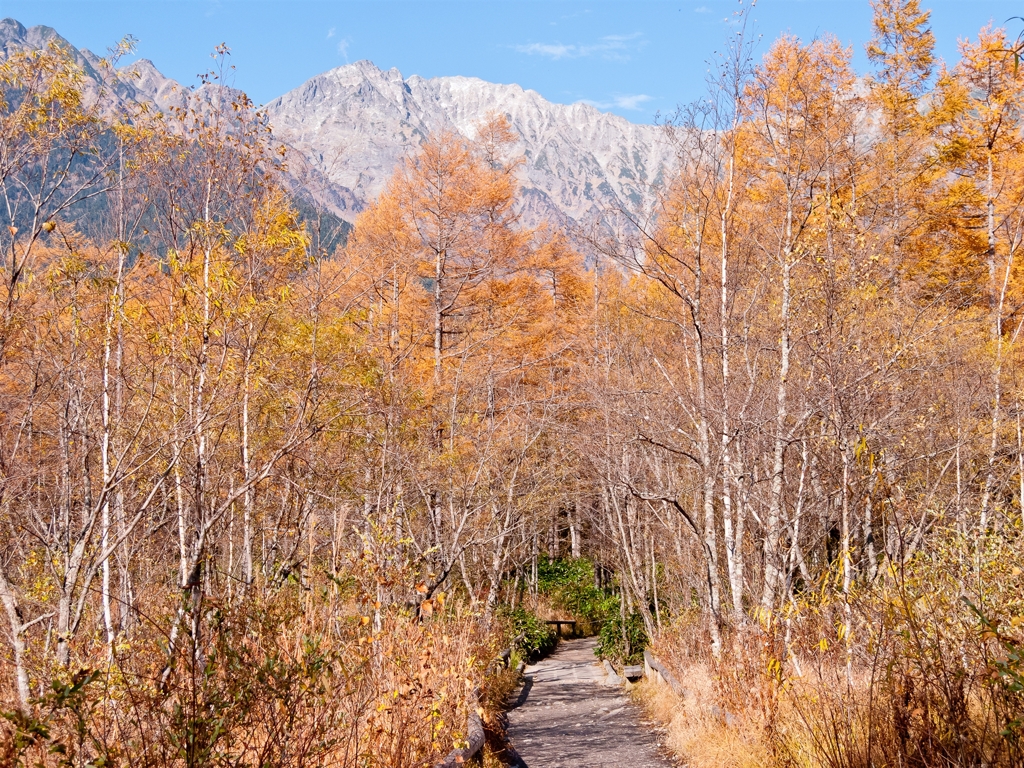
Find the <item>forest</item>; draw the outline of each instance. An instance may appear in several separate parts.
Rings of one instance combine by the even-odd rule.
[[[340,242],[327,215],[284,181],[291,158],[260,111],[211,71],[178,110],[113,110],[60,47],[11,54],[0,66],[0,604],[0,764],[15,766],[432,766],[466,740],[467,715],[479,711],[494,740],[514,678],[490,663],[515,638],[514,659],[535,656],[554,641],[543,620],[573,617],[612,664],[636,663],[650,647],[696,695],[647,705],[668,712],[670,742],[691,766],[1012,766],[1024,763],[1024,249],[1024,69],[1015,32],[988,26],[961,41],[959,61],[941,62],[920,0],[875,0],[869,72],[854,71],[852,50],[827,33],[809,42],[785,36],[759,46],[744,16],[709,76],[708,96],[662,122],[677,166],[635,209],[609,211],[597,222],[526,227],[518,215],[516,136],[503,114],[489,114],[470,137],[447,131],[428,136]]]

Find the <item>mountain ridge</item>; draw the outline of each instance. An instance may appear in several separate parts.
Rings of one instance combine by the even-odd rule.
[[[536,92],[514,84],[498,84],[463,76],[437,78],[403,77],[397,69],[382,70],[365,60],[319,74],[265,106],[277,135],[311,159],[327,177],[363,200],[373,199],[380,192],[395,165],[432,132],[449,127],[471,138],[476,124],[491,112],[504,113],[521,140],[517,148],[524,158],[519,177],[524,217],[533,223],[554,218],[580,222],[600,216],[604,209],[640,204],[651,185],[659,182],[673,155],[658,126],[639,125],[582,103],[565,105],[549,102]]]
[[[468,76],[425,78],[414,74],[405,78],[397,68],[382,70],[366,59],[320,73],[265,105],[276,139],[288,145],[293,163],[292,186],[312,186],[307,192],[349,223],[382,191],[395,169],[430,133],[450,128],[472,139],[475,126],[490,113],[504,114],[520,138],[516,150],[524,158],[519,170],[520,212],[525,223],[535,225],[544,221],[584,223],[601,219],[605,211],[639,207],[673,164],[673,150],[659,126],[637,124],[584,103],[556,104],[517,84],[499,84]],[[164,110],[186,103],[192,90],[163,75],[150,59],[139,59],[113,72],[101,72],[100,58],[86,49],[77,49],[50,26],[25,27],[13,19],[0,20],[0,54],[4,59],[16,50],[39,49],[53,41],[67,48],[86,76],[86,93],[95,98],[101,89],[116,104],[147,101]]]

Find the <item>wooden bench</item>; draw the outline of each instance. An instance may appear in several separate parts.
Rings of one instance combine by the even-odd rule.
[[[549,625],[555,625],[557,636],[561,637],[562,633],[561,629],[562,625],[568,625],[570,628],[570,635],[575,634],[577,621],[573,620],[552,620],[544,622]]]

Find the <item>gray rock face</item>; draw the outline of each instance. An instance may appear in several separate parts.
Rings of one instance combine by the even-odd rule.
[[[175,81],[162,75],[149,59],[141,59],[117,70],[105,66],[100,57],[86,49],[77,49],[53,29],[42,25],[26,28],[14,19],[7,18],[0,21],[0,60],[5,60],[15,53],[44,49],[53,44],[69,51],[84,75],[84,90],[87,100],[102,98],[106,107],[113,111],[132,103],[151,102],[161,109],[183,104],[186,98],[186,90]]]
[[[119,70],[120,78],[133,88],[135,100],[140,101],[147,100],[165,110],[172,106],[183,106],[186,100],[186,89],[176,81],[163,75],[149,59],[140,59]]]
[[[517,148],[525,160],[520,170],[524,219],[533,223],[546,219],[584,221],[600,215],[605,209],[638,205],[669,168],[673,153],[660,127],[639,125],[584,104],[562,105],[548,102],[534,91],[465,77],[424,78],[413,76],[406,79],[395,69],[384,72],[366,60],[321,74],[266,106],[277,135],[305,155],[331,182],[350,191],[356,200],[366,203],[380,193],[396,165],[430,133],[448,128],[472,138],[475,126],[491,112],[504,113],[521,139]]]
[[[464,77],[406,78],[397,70],[382,71],[366,60],[320,74],[266,106],[276,137],[288,146],[292,186],[325,203],[334,213],[349,222],[382,191],[397,165],[432,132],[451,128],[472,139],[476,125],[490,113],[503,113],[521,138],[516,150],[524,159],[519,175],[524,222],[593,222],[609,211],[640,206],[672,165],[673,151],[662,129],[651,125],[639,125],[583,104],[562,105],[546,101],[536,91]],[[150,60],[141,59],[114,72],[101,66],[99,57],[86,50],[77,50],[48,26],[26,28],[13,19],[0,20],[0,60],[19,50],[39,50],[53,41],[70,50],[85,75],[89,98],[102,98],[114,109],[135,102],[148,102],[163,110],[180,105],[214,86],[205,86],[193,92],[161,74]]]

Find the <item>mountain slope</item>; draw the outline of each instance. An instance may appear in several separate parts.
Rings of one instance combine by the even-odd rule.
[[[5,60],[14,53],[44,49],[53,43],[69,51],[84,75],[84,90],[88,98],[97,98],[101,94],[112,109],[129,103],[150,102],[163,109],[184,103],[186,90],[175,81],[162,75],[149,59],[140,59],[115,71],[102,65],[101,57],[86,49],[78,49],[51,28],[42,25],[26,28],[13,18],[0,19],[0,60]]]
[[[599,219],[604,211],[640,205],[651,186],[659,183],[674,156],[659,127],[634,123],[584,104],[563,105],[549,102],[534,91],[465,77],[405,78],[395,68],[384,72],[366,60],[321,74],[266,105],[276,137],[290,147],[291,185],[349,222],[383,189],[396,166],[432,132],[450,128],[472,138],[475,126],[491,112],[504,113],[521,139],[517,148],[525,160],[519,171],[524,221],[533,225],[546,220],[587,222]],[[0,21],[0,60],[19,50],[35,50],[54,42],[69,49],[86,76],[86,91],[93,99],[102,96],[114,108],[133,102],[151,102],[161,109],[183,105],[195,93],[161,74],[150,60],[141,59],[114,72],[101,66],[99,57],[85,49],[78,50],[47,26],[27,28],[11,18]]]
[[[564,218],[577,221],[590,220],[606,208],[639,204],[650,186],[659,182],[673,155],[657,126],[639,125],[583,104],[565,105],[550,103],[533,91],[464,77],[422,78],[415,75],[405,80],[397,70],[382,71],[366,60],[321,74],[266,106],[277,135],[301,152],[335,184],[350,190],[358,201],[370,201],[380,192],[396,164],[432,132],[448,127],[471,137],[476,124],[491,112],[504,113],[521,139],[518,148],[526,160],[520,171],[525,218],[533,221]]]

